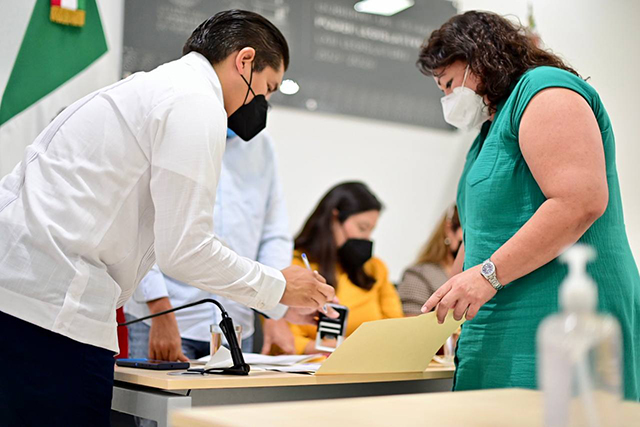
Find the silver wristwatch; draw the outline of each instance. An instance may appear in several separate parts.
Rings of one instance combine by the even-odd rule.
[[[498,280],[496,274],[496,268],[494,263],[489,259],[484,261],[481,267],[481,273],[483,277],[487,280],[496,291],[500,291],[504,287]]]

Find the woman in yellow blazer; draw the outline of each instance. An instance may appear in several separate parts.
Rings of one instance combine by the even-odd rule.
[[[335,186],[323,197],[295,240],[294,265],[305,266],[300,255],[305,252],[313,269],[318,271],[335,288],[340,304],[349,307],[348,322],[346,332],[347,336],[357,329],[363,322],[403,316],[401,302],[393,284],[389,281],[387,268],[381,260],[372,256],[373,243],[370,238],[378,219],[382,205],[373,193],[364,184],[357,182],[347,182]],[[311,354],[319,352],[315,349],[316,326],[289,324],[294,336],[296,353],[301,354]]]

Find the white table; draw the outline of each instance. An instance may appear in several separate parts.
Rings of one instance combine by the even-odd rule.
[[[454,369],[433,363],[424,373],[367,374],[318,376],[265,371],[252,372],[247,376],[223,376],[219,375],[197,376],[169,376],[170,371],[156,371],[132,368],[116,367],[112,406],[113,410],[158,421],[158,427],[168,426],[169,413],[174,410],[201,406],[228,405],[255,403],[294,401],[433,392],[451,390]]]
[[[244,405],[228,407],[208,407],[177,411],[172,415],[173,427],[325,427],[329,426],[370,427],[409,426],[465,427],[543,427],[542,396],[538,391],[518,389],[503,389],[465,392],[418,394],[304,402],[289,402],[260,405]],[[624,402],[621,409],[622,427],[640,426],[640,403]]]

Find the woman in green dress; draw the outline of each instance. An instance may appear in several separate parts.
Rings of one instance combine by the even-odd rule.
[[[626,235],[616,163],[614,134],[608,115],[596,91],[558,57],[537,47],[525,31],[504,18],[492,13],[468,12],[454,17],[433,33],[421,48],[418,66],[424,74],[432,76],[445,95],[442,102],[446,120],[457,127],[469,128],[482,124],[482,129],[470,148],[459,184],[457,201],[465,239],[456,263],[458,273],[445,283],[423,306],[424,312],[436,309],[440,322],[451,308],[457,320],[466,315],[457,353],[458,362],[454,390],[508,387],[536,388],[536,331],[542,319],[558,310],[558,290],[567,270],[556,258],[564,249],[578,241],[596,248],[598,258],[587,268],[599,286],[598,310],[617,316],[623,331],[625,398],[636,400],[640,397],[640,278]]]

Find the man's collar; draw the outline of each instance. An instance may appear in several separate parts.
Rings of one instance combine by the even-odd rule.
[[[224,104],[223,94],[220,81],[212,65],[206,57],[197,52],[190,52],[190,53],[182,57],[181,60],[192,66],[203,74],[211,84],[214,91],[220,100],[223,106]]]

